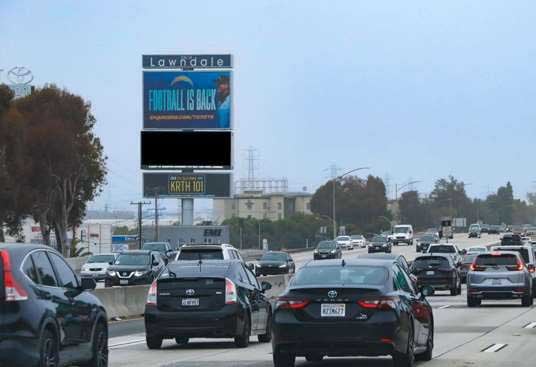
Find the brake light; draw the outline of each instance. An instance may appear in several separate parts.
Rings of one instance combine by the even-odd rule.
[[[528,265],[528,270],[530,273],[534,273],[536,270],[535,265],[531,264]]]
[[[11,263],[8,251],[1,251],[0,256],[2,260],[4,271],[5,302],[23,301],[28,300],[28,294],[24,288],[17,282],[13,275],[11,267]]]
[[[399,301],[399,297],[384,297],[386,298],[372,299],[360,300],[357,302],[360,307],[367,309],[372,309],[386,311],[392,310],[396,309],[396,307]]]
[[[156,305],[157,303],[157,282],[158,281],[154,280],[151,285],[147,296],[147,301],[145,302],[149,305]]]
[[[516,269],[519,271],[522,271],[524,268],[524,264],[520,261],[518,260]]]
[[[292,299],[283,297],[279,297],[277,300],[276,304],[276,308],[281,309],[301,310],[308,306],[310,303],[310,301],[305,299]]]
[[[230,279],[226,278],[225,281],[225,304],[236,304],[238,299],[237,296],[237,292],[236,285]]]

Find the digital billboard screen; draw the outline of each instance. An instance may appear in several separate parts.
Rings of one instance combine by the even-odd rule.
[[[232,169],[232,133],[228,131],[157,131],[141,131],[141,169],[174,168],[209,168]]]
[[[231,129],[231,110],[232,106],[231,71],[143,71],[143,117],[145,129]]]
[[[145,172],[143,175],[143,189],[144,197],[149,198],[154,197],[156,192],[163,197],[212,197],[225,198],[230,197],[231,191],[231,173],[195,173]]]

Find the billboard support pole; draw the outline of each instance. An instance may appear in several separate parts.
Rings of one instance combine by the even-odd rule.
[[[185,198],[181,199],[181,210],[182,222],[181,220],[182,225],[193,225],[194,218],[194,199],[192,198]]]

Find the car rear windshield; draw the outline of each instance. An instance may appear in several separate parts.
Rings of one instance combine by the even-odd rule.
[[[363,236],[361,235],[353,235],[352,234],[351,239],[358,240],[364,239],[363,238]]]
[[[166,250],[166,244],[164,243],[147,243],[143,245],[143,250],[148,250],[152,251],[165,252]]]
[[[445,268],[450,268],[450,264],[448,260],[446,258],[438,256],[431,256],[429,257],[421,257],[414,260],[413,267],[417,269],[418,269],[430,267]]]
[[[529,251],[528,249],[523,247],[513,248],[504,248],[498,247],[494,249],[498,251],[507,251],[516,252],[520,253],[521,257],[522,257],[525,263],[531,263],[530,258]]]
[[[90,263],[107,263],[114,262],[115,258],[113,255],[94,255],[90,257],[87,262]]]
[[[435,236],[433,235],[422,235],[424,236],[420,237],[420,241],[423,242],[432,242],[436,240]]]
[[[286,253],[267,253],[262,256],[261,261],[286,261],[287,259],[287,257]]]
[[[117,265],[145,265],[149,264],[149,260],[150,258],[151,257],[146,254],[120,254],[116,260],[115,263]]]
[[[334,249],[336,247],[336,243],[331,241],[323,241],[325,242],[320,242],[318,246],[318,249]]]
[[[337,237],[337,240],[342,241],[349,241],[350,239],[350,237],[346,236],[341,236]]]
[[[324,285],[381,285],[385,284],[388,278],[388,272],[385,268],[377,266],[338,266],[313,266],[302,268],[296,275],[292,283],[295,286]]]
[[[429,248],[429,252],[432,253],[432,252],[437,253],[456,253],[456,251],[454,247],[453,246],[443,245],[440,245],[436,246],[432,246]]]
[[[501,244],[504,245],[517,245],[521,244],[522,240],[520,236],[512,235],[514,236],[504,236],[501,241]]]
[[[468,254],[463,257],[463,262],[464,264],[468,264],[472,263],[478,254]]]
[[[182,249],[178,257],[178,260],[223,260],[223,254],[222,250],[218,249]]]
[[[480,254],[476,259],[476,265],[483,266],[506,266],[517,265],[517,258],[515,255],[511,254],[491,255],[493,254]]]

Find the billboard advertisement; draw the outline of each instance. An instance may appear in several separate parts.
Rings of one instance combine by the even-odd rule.
[[[232,59],[230,54],[212,54],[208,55],[142,55],[142,65],[144,69],[217,69],[232,68]]]
[[[231,105],[231,71],[143,71],[143,115],[145,129],[231,129]]]
[[[209,197],[226,198],[231,196],[231,174],[227,173],[170,173],[172,172],[162,173],[143,173],[143,192],[145,198],[153,198],[157,192],[159,196],[166,197]]]

